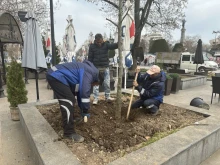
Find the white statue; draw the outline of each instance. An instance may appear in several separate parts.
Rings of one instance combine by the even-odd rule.
[[[89,39],[88,37],[89,44],[93,43],[94,41],[94,37],[92,32],[89,33]]]
[[[73,20],[70,14],[67,19],[68,24],[66,28],[65,33],[66,46],[67,54],[69,62],[70,62],[73,60],[71,59],[75,59],[75,50],[77,45],[75,35],[75,30],[72,22]]]

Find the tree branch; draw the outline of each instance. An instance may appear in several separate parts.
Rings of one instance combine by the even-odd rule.
[[[169,21],[171,22],[167,21],[169,22],[156,23],[152,22],[152,23],[147,22],[145,23],[152,27],[154,27],[158,25],[162,25],[160,26],[165,25],[170,25],[175,23],[173,22]]]
[[[141,25],[143,21],[148,8],[149,4],[151,0],[147,0],[146,4],[145,4],[143,9],[142,7],[141,19],[140,23],[141,21]]]
[[[158,2],[153,1],[155,2],[153,3],[155,3],[157,8],[159,8],[156,10],[160,13],[161,17],[162,15],[160,7],[160,3]]]
[[[148,6],[146,10],[147,11],[146,14],[143,19],[141,24],[142,28],[147,21],[150,11],[152,3],[154,0],[148,0],[149,2]]]
[[[101,0],[103,1],[109,4],[110,4],[117,9],[119,9],[119,6],[116,4],[108,0]]]
[[[147,22],[145,23],[152,27],[156,26],[158,24],[152,23]]]
[[[110,22],[117,27],[118,27],[117,23],[116,23],[113,21],[107,18],[105,19]]]

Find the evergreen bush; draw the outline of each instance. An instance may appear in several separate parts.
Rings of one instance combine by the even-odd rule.
[[[173,79],[170,75],[166,74],[166,79]]]
[[[172,73],[168,75],[172,78],[180,78],[180,75],[176,73]]]
[[[176,43],[172,51],[173,52],[183,52],[184,50],[183,44],[179,43]]]
[[[149,51],[149,53],[152,53],[153,54],[157,52],[170,52],[170,50],[168,44],[165,39],[158,39],[160,40],[155,40],[152,45],[152,46]]]
[[[22,104],[27,103],[28,98],[27,97],[27,91],[25,87],[25,84],[23,78],[23,74],[21,64],[17,63],[14,59],[11,63],[10,67],[8,68],[7,79],[7,92],[8,96],[7,97],[11,107],[16,107],[19,105],[17,104]]]

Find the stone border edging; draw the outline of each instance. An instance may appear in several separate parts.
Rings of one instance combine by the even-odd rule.
[[[55,100],[50,101],[34,103],[19,105],[20,119],[23,128],[32,152],[34,159],[35,164],[38,165],[77,165],[81,164],[77,158],[62,141],[57,141],[58,137],[58,136],[54,130],[40,113],[35,106],[38,105],[47,105],[56,103],[58,102]]]
[[[133,152],[110,163],[110,165],[135,165],[133,164],[142,165],[198,165],[207,158],[220,148],[220,117],[214,113],[210,113],[206,110],[200,109],[195,107],[180,105],[180,106],[199,113],[210,115],[210,117],[203,119],[205,120],[199,121],[199,125],[192,125],[184,128],[179,131],[164,138],[158,141]],[[72,153],[64,143],[60,141],[54,142],[53,140],[58,138],[58,136],[49,124],[35,107],[37,105],[45,105],[57,103],[56,100],[42,102],[19,105],[21,122],[29,143],[35,159],[36,165],[70,165],[76,165],[80,164],[79,160]]]

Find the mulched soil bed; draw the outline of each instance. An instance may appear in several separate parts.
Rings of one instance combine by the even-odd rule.
[[[62,124],[61,115],[58,104],[37,107],[44,117],[51,125],[61,138],[56,140],[63,140],[70,149],[78,158],[83,164],[88,165],[106,164],[149,143],[150,143],[155,136],[165,136],[182,128],[204,119],[203,115],[178,107],[166,104],[162,104],[159,112],[157,116],[152,116],[146,113],[146,110],[141,108],[139,109],[131,110],[130,119],[128,122],[125,119],[127,112],[130,96],[125,96],[121,99],[123,100],[122,109],[122,122],[116,122],[114,115],[115,106],[116,102],[107,103],[104,99],[99,101],[98,105],[91,105],[90,113],[91,115],[87,123],[82,122],[75,125],[76,131],[86,139],[83,143],[75,143],[69,140],[62,139]],[[79,110],[77,106],[75,108],[75,116],[79,116]]]

